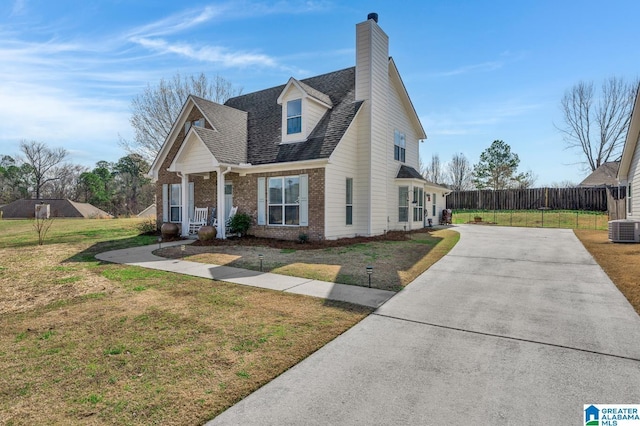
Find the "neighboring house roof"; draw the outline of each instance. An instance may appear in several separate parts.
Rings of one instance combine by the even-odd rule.
[[[35,216],[35,204],[50,204],[50,215],[53,217],[78,218],[99,218],[112,217],[110,214],[88,203],[80,203],[65,199],[21,199],[13,202],[0,208],[2,210],[4,218],[31,218]]]
[[[619,181],[625,181],[627,180],[632,161],[640,135],[640,86],[639,84],[636,94],[635,102],[624,146],[617,177]]]
[[[362,105],[362,101],[355,102],[355,67],[345,69],[299,81],[311,96],[319,96],[318,93],[328,96],[333,107],[328,110],[305,142],[281,144],[282,134],[282,106],[277,104],[277,100],[286,85],[280,86],[228,99],[225,105],[248,113],[247,163],[255,165],[329,158],[340,141]],[[309,93],[312,88],[314,93]]]
[[[157,204],[153,203],[137,215],[137,217],[155,217],[157,216],[157,212],[156,205]]]
[[[618,185],[617,174],[619,169],[620,163],[618,160],[613,162],[607,162],[601,165],[581,182],[578,186],[582,187],[615,186]]]

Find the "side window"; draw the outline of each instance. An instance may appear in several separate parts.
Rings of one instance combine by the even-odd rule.
[[[399,161],[404,163],[406,154],[406,139],[405,135],[397,130],[395,130],[394,135],[394,160]]]

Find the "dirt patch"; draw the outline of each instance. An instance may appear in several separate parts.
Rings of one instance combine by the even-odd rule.
[[[634,243],[613,243],[608,240],[608,231],[584,230],[574,230],[575,233],[585,247],[603,269],[618,288],[625,296],[640,315],[640,270],[640,244]]]
[[[325,241],[318,241],[303,243],[247,237],[186,245],[184,251],[178,246],[164,248],[155,252],[160,256],[171,258],[183,258],[191,261],[236,267],[245,269],[275,273],[346,284],[362,286],[368,286],[369,277],[366,272],[366,266],[372,266],[371,286],[375,288],[396,291],[404,287],[447,251],[436,250],[429,256],[433,249],[447,239],[452,242],[443,244],[450,249],[457,239],[457,233],[449,230],[422,230],[410,232],[392,232],[376,237],[362,237]],[[262,263],[258,255],[263,255]]]

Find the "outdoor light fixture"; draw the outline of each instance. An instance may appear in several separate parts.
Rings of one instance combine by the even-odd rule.
[[[160,235],[157,239],[159,247],[160,250],[161,248],[162,237]]]
[[[186,247],[185,245],[181,245],[181,250],[182,258],[184,258],[184,254],[185,254]]]
[[[370,264],[369,266],[366,266],[366,271],[368,275],[368,285],[370,289],[371,287],[371,276],[373,272],[373,268]]]
[[[260,253],[259,255],[258,253],[258,257],[260,262],[260,272],[263,272],[263,263],[264,255]]]

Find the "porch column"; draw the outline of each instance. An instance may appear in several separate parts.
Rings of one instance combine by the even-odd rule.
[[[217,208],[216,210],[218,227],[217,225],[217,238],[222,239],[226,239],[225,208],[225,196],[224,192],[225,188],[225,179],[224,174],[221,167],[216,169],[217,179]]]
[[[189,185],[188,174],[184,173],[181,178],[181,198],[182,212],[182,216],[181,220],[182,228],[181,236],[185,237],[188,236],[189,228]]]

